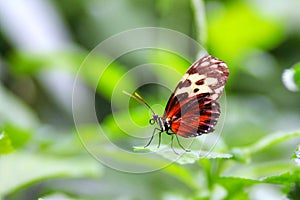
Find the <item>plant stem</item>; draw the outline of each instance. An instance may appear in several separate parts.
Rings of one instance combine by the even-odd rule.
[[[206,17],[205,8],[203,0],[191,0],[192,6],[194,10],[196,25],[197,41],[199,41],[201,45],[205,48],[206,47],[207,39],[207,34]]]

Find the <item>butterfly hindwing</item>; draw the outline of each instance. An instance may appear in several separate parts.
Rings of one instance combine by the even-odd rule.
[[[172,131],[177,134],[184,137],[194,137],[202,134],[207,133],[214,131],[214,127],[219,119],[220,113],[219,105],[217,101],[212,101],[205,95],[197,95],[197,97],[190,99],[184,104],[182,106],[180,117],[172,118],[174,119],[170,122]]]
[[[218,120],[220,113],[219,105],[217,101],[220,97],[222,93],[229,74],[226,64],[222,61],[212,56],[207,55],[200,59],[191,66],[178,84],[170,98],[167,104],[163,118],[167,122],[169,123],[173,132],[184,137],[192,137],[207,133],[212,132]]]

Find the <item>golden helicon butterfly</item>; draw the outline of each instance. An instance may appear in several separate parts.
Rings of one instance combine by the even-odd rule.
[[[191,65],[178,84],[169,99],[165,108],[165,111],[162,117],[155,113],[146,101],[137,93],[131,94],[127,92],[123,91],[126,94],[143,104],[150,109],[153,114],[149,122],[152,125],[156,124],[159,126],[154,129],[152,136],[145,147],[150,145],[156,132],[159,134],[159,139],[158,148],[161,141],[161,133],[166,132],[167,134],[172,136],[171,145],[173,151],[173,139],[175,134],[177,141],[181,148],[187,151],[179,142],[178,135],[184,137],[195,137],[200,135],[209,133],[214,131],[214,128],[218,121],[220,114],[220,107],[218,100],[221,96],[228,78],[229,72],[227,65],[221,60],[210,55],[206,55],[201,58]]]

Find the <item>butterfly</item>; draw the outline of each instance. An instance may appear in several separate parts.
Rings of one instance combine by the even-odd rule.
[[[150,109],[153,114],[149,122],[152,125],[156,124],[159,126],[154,129],[152,136],[145,147],[150,145],[156,132],[158,131],[159,137],[158,149],[161,142],[161,135],[164,131],[167,134],[172,136],[171,142],[171,146],[174,152],[176,153],[173,148],[173,139],[175,134],[178,143],[181,148],[188,152],[179,142],[178,135],[186,138],[200,136],[200,135],[209,133],[214,131],[214,128],[218,121],[220,114],[220,107],[218,100],[221,96],[228,78],[229,72],[226,63],[219,59],[210,55],[205,55],[194,63],[192,64],[179,82],[169,99],[165,108],[165,111],[162,117],[155,113],[146,101],[137,93],[131,94],[124,91],[123,92],[143,104]]]

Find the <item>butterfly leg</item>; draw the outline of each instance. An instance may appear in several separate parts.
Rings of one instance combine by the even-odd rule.
[[[179,155],[179,153],[177,153],[173,147],[174,134],[172,134],[171,137],[171,148],[175,154]]]
[[[144,148],[148,147],[151,143],[154,137],[155,133],[157,130],[160,131],[159,134],[159,146],[160,144],[161,134],[161,130],[159,128],[155,128],[149,141],[144,147]]]
[[[160,131],[159,134],[159,138],[158,147],[156,148],[159,148],[161,143],[161,135],[162,131]]]
[[[184,148],[181,144],[178,138],[178,136],[179,135],[175,134],[177,141],[178,145],[186,152],[190,152],[190,150]],[[172,134],[172,136],[173,136],[173,135]]]

